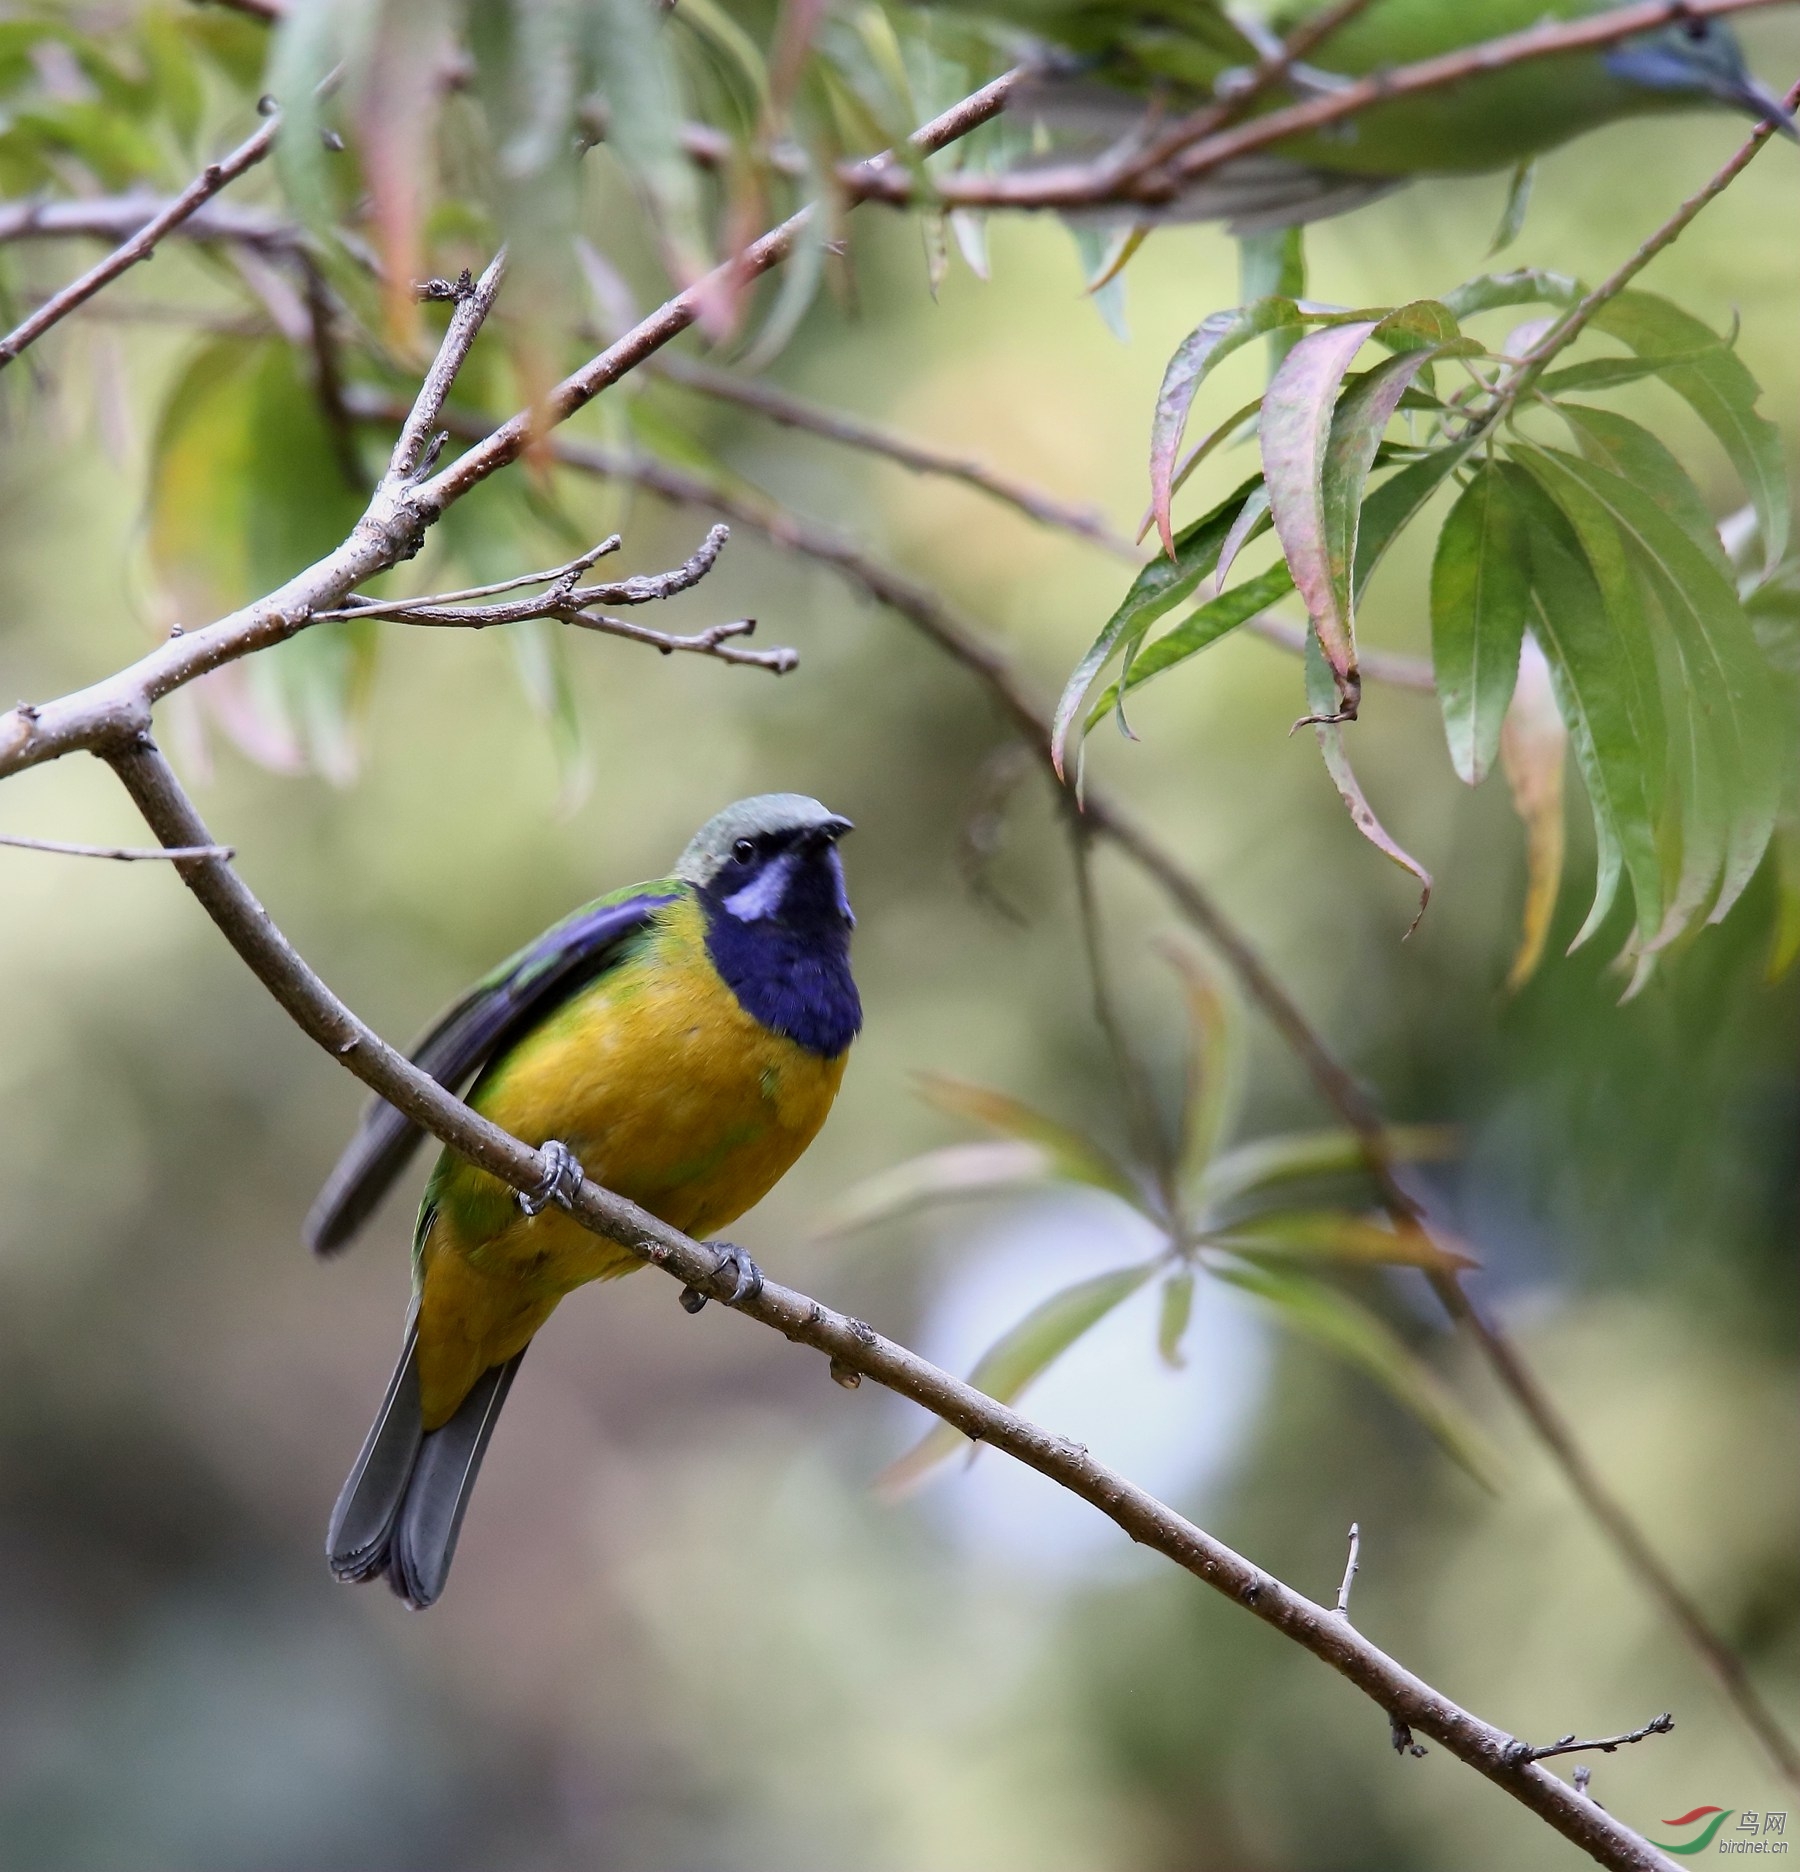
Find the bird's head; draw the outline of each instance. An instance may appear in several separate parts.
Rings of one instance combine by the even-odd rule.
[[[1794,116],[1780,97],[1756,80],[1749,70],[1738,40],[1727,25],[1715,18],[1694,15],[1659,30],[1623,42],[1604,53],[1604,64],[1615,78],[1643,91],[1708,99],[1772,123],[1789,138],[1800,140]]]
[[[745,925],[770,923],[804,928],[849,927],[854,924],[836,843],[853,825],[808,796],[784,793],[756,796],[728,806],[699,830],[676,865],[675,875],[696,886],[724,914]]]

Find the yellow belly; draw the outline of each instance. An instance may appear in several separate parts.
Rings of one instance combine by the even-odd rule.
[[[742,1009],[705,954],[701,911],[686,901],[671,907],[647,948],[565,1005],[478,1083],[471,1102],[493,1121],[534,1145],[559,1138],[579,1157],[587,1174],[685,1233],[702,1236],[725,1226],[760,1200],[806,1148],[825,1120],[842,1077],[846,1055],[827,1060],[762,1027]],[[506,1185],[458,1159],[433,1180],[436,1209],[420,1246],[420,1359],[425,1427],[434,1428],[450,1416],[481,1372],[521,1351],[564,1294],[587,1281],[616,1277],[640,1264],[626,1249],[589,1233],[555,1207],[527,1219]]]

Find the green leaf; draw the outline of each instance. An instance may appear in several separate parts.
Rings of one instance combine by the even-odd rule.
[[[1733,578],[1717,528],[1699,490],[1673,453],[1649,430],[1620,414],[1590,406],[1562,402],[1557,409],[1584,457],[1635,483],[1686,529],[1691,539],[1711,560],[1722,578]]]
[[[1254,477],[1176,537],[1174,558],[1159,556],[1139,572],[1125,597],[1072,674],[1058,703],[1052,727],[1052,754],[1058,776],[1063,776],[1068,734],[1090,686],[1113,656],[1141,639],[1155,621],[1188,597],[1216,564],[1222,546],[1243,503],[1258,482]]]
[[[1343,742],[1343,729],[1332,717],[1338,694],[1315,632],[1308,631],[1306,646],[1306,680],[1308,701],[1325,767],[1359,832],[1392,862],[1412,875],[1421,886],[1419,908],[1401,939],[1409,938],[1428,906],[1432,885],[1431,874],[1389,834],[1369,804],[1352,769]]]
[[[274,589],[343,542],[362,515],[363,496],[343,480],[330,435],[293,353],[284,344],[225,339],[206,345],[177,379],[165,405],[152,446],[148,524],[150,563],[177,616],[190,628]],[[354,621],[313,627],[251,660],[243,685],[260,704],[260,719],[221,710],[221,717],[245,751],[278,767],[294,766],[302,756],[333,780],[348,780],[355,766],[355,719],[366,692],[379,626]]]
[[[1270,1211],[1208,1236],[1208,1245],[1256,1259],[1333,1261],[1350,1265],[1410,1266],[1452,1275],[1481,1265],[1473,1257],[1443,1244],[1430,1232],[1414,1224],[1393,1228],[1366,1216],[1335,1210]]]
[[[1284,361],[1264,397],[1261,430],[1262,461],[1276,532],[1333,678],[1335,699],[1322,713],[1355,715],[1358,690],[1348,588],[1349,557],[1342,555],[1342,529],[1333,516],[1343,508],[1342,489],[1327,493],[1327,465],[1333,442],[1333,411],[1347,371],[1378,320],[1327,327],[1303,338]]]
[[[1159,1264],[1151,1262],[1108,1272],[1069,1287],[1045,1300],[989,1349],[970,1374],[968,1383],[1001,1404],[1010,1404],[1060,1356],[1148,1280]],[[950,1424],[938,1422],[913,1449],[888,1466],[876,1483],[880,1492],[890,1497],[906,1492],[966,1438]]]
[[[1660,373],[1671,389],[1684,398],[1713,432],[1729,456],[1757,511],[1765,554],[1765,567],[1772,570],[1784,557],[1788,536],[1790,504],[1784,449],[1779,429],[1755,409],[1761,388],[1737,354],[1705,324],[1656,294],[1628,290],[1607,303],[1595,315],[1596,326],[1645,356],[1697,353],[1692,362],[1663,365]]]
[[[1433,668],[1453,767],[1465,784],[1479,785],[1494,760],[1517,675],[1530,596],[1524,513],[1510,496],[1507,479],[1490,463],[1478,468],[1443,524],[1433,564],[1430,588]]]
[[[1537,174],[1537,163],[1535,159],[1518,164],[1511,175],[1505,205],[1488,252],[1489,258],[1512,245],[1522,230],[1527,213]]]
[[[1158,1350],[1164,1364],[1171,1369],[1184,1369],[1186,1363],[1181,1348],[1191,1320],[1195,1278],[1191,1269],[1182,1269],[1165,1281],[1160,1300],[1158,1331]]]
[[[1548,304],[1571,307],[1582,295],[1583,287],[1574,278],[1538,269],[1522,269],[1500,274],[1484,274],[1443,294],[1442,303],[1459,321],[1484,311],[1525,304]]]
[[[1689,352],[1667,357],[1598,358],[1584,361],[1547,374],[1536,382],[1536,390],[1554,399],[1571,390],[1621,387],[1661,373],[1672,367],[1698,361],[1704,354]]]
[[[1517,684],[1502,728],[1500,754],[1515,811],[1526,831],[1526,892],[1521,914],[1521,934],[1505,982],[1507,993],[1516,993],[1534,974],[1544,952],[1560,888],[1564,854],[1564,776],[1569,735],[1558,708],[1549,666],[1535,637],[1528,630],[1522,645]]]
[[[1197,1178],[1218,1153],[1234,1122],[1241,1099],[1245,1065],[1243,1036],[1235,1003],[1215,969],[1191,948],[1171,942],[1163,945],[1163,952],[1180,977],[1189,1022],[1175,1170],[1178,1182],[1185,1186]]]
[[[1529,518],[1532,582],[1532,627],[1548,661],[1561,714],[1568,725],[1589,794],[1596,829],[1597,875],[1595,902],[1572,947],[1579,947],[1600,925],[1610,907],[1623,869],[1638,896],[1637,924],[1642,934],[1653,935],[1662,915],[1662,870],[1657,829],[1661,816],[1663,727],[1660,700],[1653,688],[1646,699],[1629,652],[1624,650],[1583,543],[1558,506],[1524,467],[1501,464]]]
[[[877,1172],[854,1185],[826,1209],[813,1230],[819,1238],[849,1233],[940,1201],[1032,1189],[1058,1178],[1058,1158],[1041,1144],[1012,1138],[944,1147]]]
[[[1198,1188],[1199,1200],[1211,1215],[1296,1182],[1366,1173],[1368,1163],[1362,1138],[1349,1128],[1328,1128],[1309,1132],[1282,1134],[1235,1147],[1212,1163]],[[1397,1125],[1386,1127],[1381,1135],[1388,1161],[1399,1164],[1442,1161],[1455,1155],[1461,1139],[1453,1127]]]
[[[1193,400],[1207,375],[1223,359],[1258,336],[1284,328],[1298,328],[1302,318],[1292,298],[1270,296],[1246,306],[1212,314],[1177,347],[1166,368],[1153,414],[1150,455],[1151,509],[1167,555],[1176,555],[1170,513],[1176,463]]]
[[[1034,1144],[1049,1152],[1055,1176],[1109,1191],[1136,1205],[1141,1199],[1137,1185],[1108,1152],[1085,1135],[1008,1094],[942,1074],[920,1074],[919,1094],[941,1111]]]
[[[1568,478],[1580,484],[1612,521],[1650,586],[1670,627],[1685,679],[1681,701],[1697,746],[1709,739],[1723,781],[1727,844],[1709,921],[1720,921],[1748,883],[1765,852],[1780,798],[1785,761],[1784,724],[1772,698],[1772,675],[1718,552],[1706,553],[1685,526],[1634,480],[1560,451],[1543,451]],[[1713,882],[1708,874],[1698,892],[1678,892],[1677,909],[1697,908]],[[1678,921],[1646,946],[1653,947],[1679,933]]]
[[[1125,283],[1121,272],[1113,263],[1117,254],[1114,238],[1106,229],[1076,224],[1069,229],[1080,259],[1087,296],[1114,337],[1122,343],[1128,343],[1130,335],[1126,317]]]
[[[1293,580],[1284,562],[1276,564],[1219,597],[1209,600],[1135,656],[1121,682],[1110,685],[1093,705],[1084,721],[1084,732],[1090,731],[1121,698],[1217,643],[1243,623],[1265,611],[1293,590]]]
[[[1454,443],[1441,447],[1398,470],[1367,496],[1363,504],[1356,545],[1354,596],[1360,603],[1362,591],[1391,544],[1423,509],[1448,476],[1467,456],[1472,444]]]
[[[1317,1342],[1371,1378],[1440,1442],[1447,1452],[1487,1488],[1497,1488],[1502,1469],[1500,1458],[1481,1429],[1432,1371],[1415,1356],[1384,1321],[1337,1289],[1306,1275],[1248,1266],[1216,1268],[1217,1277],[1250,1293],[1268,1305],[1283,1325]]]

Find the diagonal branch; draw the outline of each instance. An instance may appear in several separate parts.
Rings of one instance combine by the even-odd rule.
[[[793,1290],[768,1282],[734,1308],[827,1356],[837,1371],[863,1375],[932,1411],[973,1439],[1000,1449],[1096,1507],[1135,1541],[1150,1546],[1329,1665],[1378,1704],[1395,1724],[1430,1736],[1603,1865],[1624,1872],[1666,1872],[1662,1858],[1648,1842],[1534,1761],[1516,1760],[1517,1740],[1463,1709],[1400,1665],[1331,1610],[1308,1600],[1089,1455],[1084,1447],[1054,1435],[855,1320]],[[543,1188],[546,1166],[540,1153],[489,1123],[382,1041],[310,969],[232,868],[215,860],[184,859],[176,867],[196,898],[237,952],[303,1030],[372,1089],[456,1151],[522,1193]],[[581,1226],[623,1245],[682,1284],[725,1301],[737,1281],[734,1268],[716,1248],[690,1240],[635,1205],[583,1178],[567,1203]],[[210,845],[210,835],[164,758],[144,735],[107,757],[153,831],[169,845]]]
[[[280,119],[274,116],[223,160],[208,165],[193,182],[141,228],[81,276],[46,301],[0,340],[0,370],[9,364],[54,325],[132,267],[152,256],[159,241],[202,208],[212,197],[266,157],[274,147]]]
[[[0,846],[46,853],[128,862],[159,861],[208,858],[228,861],[236,855],[232,847],[211,845],[172,848],[105,846],[0,833]]]
[[[961,482],[1038,522],[1085,539],[1132,563],[1141,563],[1141,555],[1125,537],[1111,528],[1097,510],[1067,503],[974,460],[919,443],[857,417],[810,402],[776,386],[744,378],[672,352],[657,359],[653,373],[706,396],[748,409],[783,427],[795,429],[891,460],[915,473],[938,476]]]

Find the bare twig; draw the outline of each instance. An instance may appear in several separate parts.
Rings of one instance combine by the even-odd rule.
[[[79,238],[125,241],[167,215],[173,204],[169,197],[133,195],[67,201],[25,200],[0,204],[0,245],[28,239]],[[201,242],[225,242],[270,251],[289,251],[305,245],[306,235],[296,223],[268,209],[214,199],[165,229],[163,238],[178,237]]]
[[[972,1438],[1007,1453],[1092,1504],[1135,1540],[1155,1549],[1328,1664],[1385,1710],[1394,1724],[1429,1735],[1603,1865],[1625,1872],[1663,1872],[1663,1862],[1650,1844],[1538,1764],[1512,1760],[1516,1739],[1452,1703],[1330,1612],[1263,1571],[1065,1438],[1053,1435],[870,1328],[788,1288],[767,1281],[735,1309],[826,1355],[838,1374],[856,1373],[921,1404]],[[540,1153],[489,1123],[392,1049],[346,1007],[300,957],[233,869],[211,860],[181,860],[177,870],[223,935],[304,1031],[384,1098],[454,1150],[518,1191],[542,1188],[546,1166]],[[671,1229],[643,1209],[583,1178],[567,1200],[577,1222],[659,1267],[685,1286],[727,1302],[737,1280],[728,1257]],[[211,837],[164,758],[144,736],[107,756],[152,829],[171,846],[210,846]]]
[[[1670,1733],[1676,1725],[1673,1713],[1664,1712],[1633,1731],[1609,1737],[1582,1741],[1572,1731],[1552,1744],[1535,1747],[1521,1741],[1513,1744],[1512,1759],[1521,1764],[1579,1752],[1614,1753],[1619,1747],[1635,1744],[1652,1736]]]
[[[606,615],[596,608],[605,604],[630,606],[660,601],[695,586],[710,571],[729,536],[729,528],[718,524],[684,564],[665,573],[639,576],[609,584],[580,585],[580,576],[600,558],[619,547],[614,535],[559,568],[520,575],[494,584],[413,599],[375,600],[355,599],[339,609],[315,612],[313,622],[379,618],[413,626],[482,629],[547,618],[647,645],[665,654],[689,651],[784,674],[798,666],[798,653],[788,648],[752,651],[737,647],[731,640],[754,633],[756,620],[741,619],[715,625],[691,636],[667,633]],[[536,596],[501,604],[477,605],[468,601],[539,583],[549,588]]]
[[[1083,538],[1124,559],[1140,564],[1142,556],[1126,537],[1111,528],[1096,510],[1069,504],[974,460],[929,447],[845,413],[817,405],[770,384],[749,380],[673,353],[661,355],[653,367],[655,373],[698,393],[751,410],[773,422],[889,459],[914,472],[957,480],[1041,523]]]
[[[54,854],[128,862],[183,860],[204,858],[229,861],[236,855],[232,847],[211,845],[172,848],[105,846],[0,833],[0,846]]]
[[[1360,1543],[1360,1529],[1358,1523],[1354,1522],[1349,1527],[1347,1561],[1338,1592],[1335,1607],[1336,1614],[1348,1619],[1350,1598],[1353,1583],[1359,1569]]]
[[[149,259],[162,237],[200,210],[211,198],[269,154],[279,133],[279,117],[272,117],[222,161],[208,165],[188,187],[139,230],[81,276],[50,298],[0,340],[0,370],[65,316],[139,262]]]
[[[429,290],[440,282],[428,282],[421,296],[450,299],[455,307],[444,337],[397,438],[383,485],[391,489],[413,481],[426,467],[440,413],[496,297],[505,272],[506,252],[501,248],[476,282],[466,273],[440,293]],[[431,510],[432,517],[442,510],[439,505]]]

